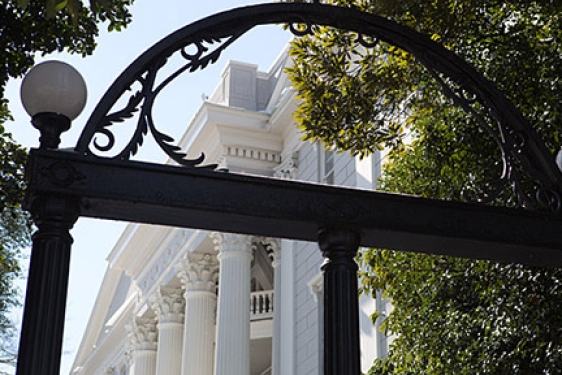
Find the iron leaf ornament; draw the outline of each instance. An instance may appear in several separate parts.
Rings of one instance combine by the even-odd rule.
[[[191,73],[204,69],[211,64],[215,63],[226,48],[247,31],[246,27],[227,35],[204,34],[198,39],[189,42],[169,55],[153,61],[145,70],[129,83],[127,89],[122,92],[122,96],[130,95],[124,107],[104,115],[95,127],[92,143],[86,150],[86,154],[106,153],[113,150],[116,145],[116,137],[111,128],[115,125],[121,125],[137,116],[136,127],[127,144],[115,155],[109,158],[121,160],[128,160],[137,154],[144,142],[146,136],[150,134],[156,143],[167,156],[181,166],[195,168],[215,169],[217,164],[201,165],[205,158],[204,153],[194,159],[188,159],[186,153],[175,143],[175,139],[163,132],[159,131],[153,115],[154,104],[159,94],[173,81],[185,72]],[[159,74],[170,58],[174,54],[181,56],[185,63],[164,79],[160,83],[156,84]],[[131,89],[137,84],[142,88],[136,90]],[[192,48],[196,50],[192,53],[188,52]]]

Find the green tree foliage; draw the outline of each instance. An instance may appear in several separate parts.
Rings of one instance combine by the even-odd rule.
[[[27,152],[13,140],[10,134],[5,131],[3,125],[10,117],[7,99],[4,95],[8,79],[23,76],[34,63],[34,57],[38,54],[44,55],[57,51],[66,51],[84,56],[89,55],[94,51],[96,44],[95,40],[99,32],[99,25],[106,23],[109,30],[119,31],[131,21],[131,16],[128,10],[133,0],[106,0],[90,1],[88,8],[77,0],[60,1],[52,0],[0,0],[0,82],[0,365],[4,363],[13,363],[15,356],[14,329],[8,315],[10,308],[20,305],[20,296],[13,283],[16,278],[22,276],[19,262],[21,249],[29,243],[31,226],[28,216],[22,210],[24,183],[24,166]]]
[[[0,364],[10,364],[14,362],[16,345],[13,339],[16,334],[8,313],[12,307],[20,305],[20,294],[14,285],[15,279],[21,276],[21,270],[19,262],[21,258],[21,249],[28,244],[31,228],[28,216],[20,209],[23,198],[24,173],[23,168],[26,158],[26,151],[14,142],[8,134],[3,131],[0,134]]]
[[[291,74],[302,102],[297,119],[308,137],[361,156],[382,148],[388,149],[381,185],[381,189],[433,198],[459,200],[473,192],[486,191],[502,172],[501,155],[496,145],[481,129],[473,118],[452,105],[443,95],[439,86],[413,57],[393,46],[382,43],[366,51],[355,42],[356,36],[321,27],[314,36],[295,40],[292,51],[295,61]],[[373,294],[381,290],[395,308],[384,321],[383,328],[395,337],[387,358],[376,361],[369,374],[559,374],[562,367],[562,270],[538,268],[377,249],[362,253],[364,289]],[[554,154],[560,147],[562,87],[562,1],[441,0],[433,1],[342,0],[334,2],[372,12],[413,28],[439,42],[466,60],[498,86],[523,113]],[[520,204],[505,190],[494,204],[513,206]]]

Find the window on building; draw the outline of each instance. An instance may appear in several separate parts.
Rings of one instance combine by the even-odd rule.
[[[335,171],[335,151],[331,148],[325,149],[324,146],[317,142],[318,158],[318,171],[319,175],[318,181],[325,184],[329,184],[333,185],[335,181],[334,179]]]
[[[327,184],[334,184],[334,151],[331,149],[329,149],[324,151],[324,171],[323,182]]]

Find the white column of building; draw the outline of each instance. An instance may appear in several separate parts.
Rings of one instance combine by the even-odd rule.
[[[133,371],[135,375],[156,375],[157,346],[158,334],[155,320],[151,319],[135,318],[134,323],[129,327],[129,336],[132,353],[132,361]]]
[[[158,346],[156,368],[156,375],[181,375],[182,350],[183,338],[185,302],[182,293],[181,287],[161,287],[160,292],[153,301],[152,306],[156,312],[158,317]]]
[[[252,254],[251,249],[251,237],[237,234],[213,233],[212,238],[216,248],[219,253],[218,258],[220,263],[216,342],[215,363],[215,375],[248,375],[250,370],[250,275]]]
[[[281,261],[281,255],[282,241],[279,239],[268,239],[273,246],[268,249],[274,271],[274,310],[273,327],[272,350],[272,375],[279,375],[283,374],[290,375],[294,374],[294,313],[293,309],[294,301],[294,283],[292,285],[294,268],[293,263],[293,244],[287,245],[287,240],[285,240],[285,251],[289,250],[289,254],[285,253],[283,261]],[[291,180],[297,179],[298,171],[299,152],[295,151],[291,154],[286,156],[281,164],[276,169],[274,173],[274,177]],[[280,277],[282,273],[285,277]],[[284,300],[284,305],[280,302]]]
[[[181,262],[178,274],[184,283],[186,304],[183,348],[182,375],[213,375],[214,346],[215,334],[215,314],[217,302],[216,293],[216,284],[218,277],[218,262],[215,256],[208,254],[191,253]]]
[[[266,238],[263,242],[271,261],[274,272],[274,283],[273,306],[273,311],[274,315],[273,320],[272,355],[272,375],[276,375],[280,373],[280,351],[281,329],[281,285],[280,268],[281,262],[280,239]]]

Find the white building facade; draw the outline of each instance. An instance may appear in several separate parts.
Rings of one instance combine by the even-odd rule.
[[[321,266],[323,259],[316,243],[138,224],[129,224],[108,257],[108,267],[91,316],[71,371],[72,375],[267,375],[322,375],[322,330],[323,310]],[[375,188],[380,163],[376,155],[361,160],[325,149],[322,145],[303,142],[292,116],[296,106],[295,96],[284,72],[289,60],[284,52],[268,72],[260,72],[255,65],[231,61],[224,70],[217,89],[202,105],[188,127],[180,145],[197,156],[201,150],[207,154],[206,162],[215,162],[232,173],[244,173],[369,189]],[[376,308],[384,310],[386,303],[362,296],[360,300],[361,359],[363,372],[369,369],[374,358],[386,355],[387,339],[371,322],[370,316]]]

